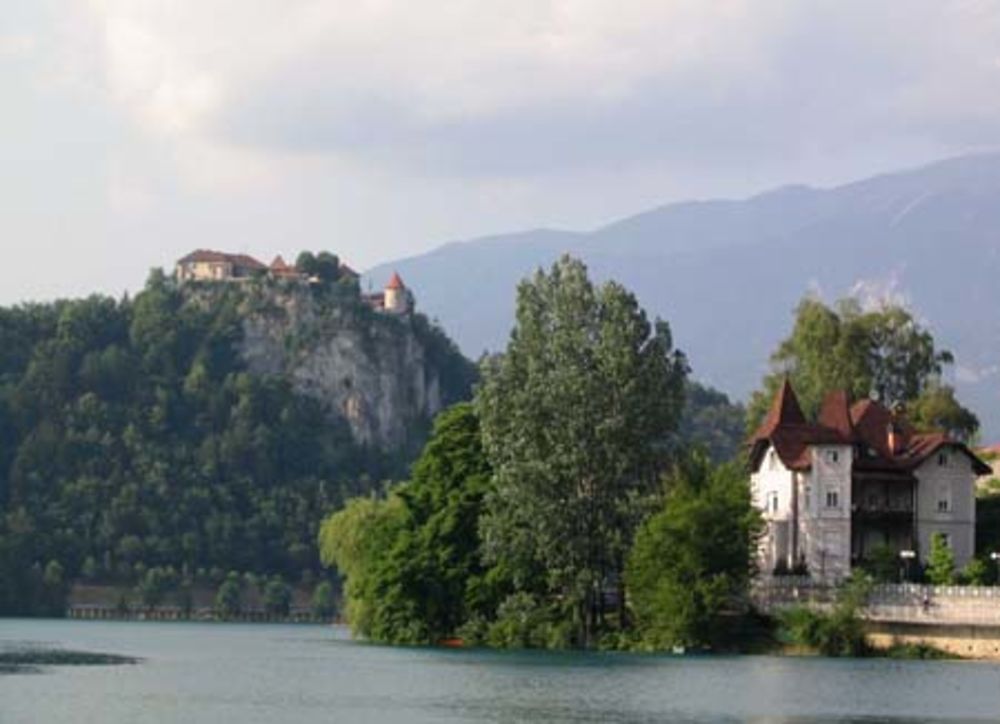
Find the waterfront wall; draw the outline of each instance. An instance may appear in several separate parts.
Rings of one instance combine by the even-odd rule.
[[[876,622],[871,621],[866,624],[868,642],[876,647],[885,648],[898,644],[920,644],[929,645],[957,656],[975,659],[1000,660],[1000,626],[957,625],[943,624],[919,624],[892,622]]]
[[[962,657],[1000,660],[1000,586],[935,586],[915,584],[880,584],[874,586],[861,613],[865,620],[870,642],[877,647],[886,647],[898,643],[927,644]],[[758,581],[752,591],[752,600],[757,609],[768,614],[799,605],[826,611],[834,605],[838,590],[836,586],[819,584],[808,578],[785,577]]]

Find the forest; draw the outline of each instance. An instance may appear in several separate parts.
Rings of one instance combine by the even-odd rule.
[[[382,480],[406,475],[407,455],[358,446],[344,421],[327,413],[316,400],[296,393],[286,378],[249,375],[239,353],[241,287],[230,284],[212,305],[186,303],[184,290],[157,270],[139,294],[118,300],[102,296],[0,309],[0,613],[60,613],[69,582],[124,583],[152,580],[220,582],[231,571],[279,577],[293,584],[321,574],[315,542],[319,521],[351,495],[368,492]],[[411,320],[416,333],[423,335],[455,398],[467,398],[474,368],[436,327],[421,317]],[[322,306],[349,306],[362,324],[385,323],[360,303],[356,280],[328,278],[313,290]]]

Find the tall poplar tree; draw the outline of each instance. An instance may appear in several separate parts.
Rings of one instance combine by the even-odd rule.
[[[511,572],[516,587],[543,586],[543,591],[531,591],[563,604],[574,617],[579,645],[591,645],[598,627],[603,589],[620,582],[625,558],[649,494],[653,492],[668,455],[668,441],[681,416],[688,368],[684,354],[674,349],[668,324],[660,321],[651,324],[631,293],[613,281],[595,288],[582,262],[565,256],[547,273],[541,270],[518,287],[516,321],[506,353],[484,361],[482,382],[476,400],[486,452],[494,471],[494,488],[487,498],[481,529],[487,559]]]

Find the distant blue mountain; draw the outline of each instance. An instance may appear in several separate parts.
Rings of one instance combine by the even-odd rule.
[[[789,330],[795,305],[808,292],[819,292],[828,302],[854,290],[864,295],[890,294],[907,300],[914,311],[932,329],[940,345],[956,353],[955,374],[961,398],[981,416],[984,441],[1000,438],[1000,154],[992,153],[947,160],[913,170],[884,175],[829,189],[785,187],[743,200],[718,200],[669,204],[583,234],[544,229],[448,244],[424,255],[398,260],[369,270],[367,276],[379,285],[395,268],[415,291],[420,308],[437,319],[470,356],[503,348],[512,322],[515,286],[521,278],[565,252],[584,258],[597,278],[615,278],[636,292],[647,311],[670,321],[677,345],[689,354],[696,377],[744,400],[766,371],[768,355]]]

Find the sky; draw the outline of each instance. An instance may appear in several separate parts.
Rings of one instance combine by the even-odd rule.
[[[0,252],[0,304],[136,289],[152,266],[167,266],[195,247],[291,258],[301,249],[332,250],[358,269],[425,251],[447,241],[538,227],[589,229],[662,203],[693,198],[744,196],[786,183],[830,185],[945,157],[1000,147],[1000,0],[420,0],[0,0]]]

